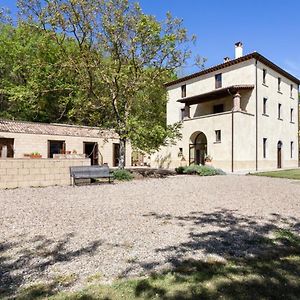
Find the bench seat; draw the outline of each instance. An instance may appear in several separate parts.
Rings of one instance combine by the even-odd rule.
[[[72,185],[74,186],[76,183],[76,179],[91,179],[106,178],[111,182],[114,177],[111,173],[110,175],[110,170],[108,166],[100,166],[97,165],[93,166],[74,166],[70,167],[70,175],[72,179]]]

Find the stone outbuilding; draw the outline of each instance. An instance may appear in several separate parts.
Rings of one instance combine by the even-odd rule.
[[[77,154],[91,159],[91,164],[107,164],[111,167],[118,166],[119,148],[119,137],[113,130],[101,129],[93,127],[73,125],[40,123],[19,121],[15,121],[0,119],[0,158],[23,158],[35,156],[41,158],[52,158],[58,155],[73,156]],[[128,142],[126,149],[126,166],[131,166],[131,147]]]

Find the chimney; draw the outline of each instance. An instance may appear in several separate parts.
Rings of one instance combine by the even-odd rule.
[[[235,44],[235,59],[239,58],[243,56],[243,46],[242,42],[238,42],[236,43]]]
[[[230,61],[230,57],[224,57],[224,63],[225,63]]]

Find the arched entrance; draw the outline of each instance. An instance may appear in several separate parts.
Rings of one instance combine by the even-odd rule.
[[[204,165],[205,161],[205,157],[207,153],[207,139],[204,133],[202,132],[195,132],[191,137],[190,139],[191,143],[189,146],[189,164],[200,164]]]
[[[282,168],[282,143],[280,140],[277,144],[277,168]]]

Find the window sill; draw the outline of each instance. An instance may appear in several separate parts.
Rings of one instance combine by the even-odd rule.
[[[214,144],[220,144],[222,142],[220,141],[215,141]]]
[[[267,84],[263,83],[262,84],[263,86],[268,87],[269,87]]]
[[[282,92],[278,90],[277,93],[282,94],[284,94]]]
[[[262,116],[269,117],[269,115],[264,113],[263,112]]]
[[[283,121],[283,119],[282,118],[278,118],[278,120]]]

